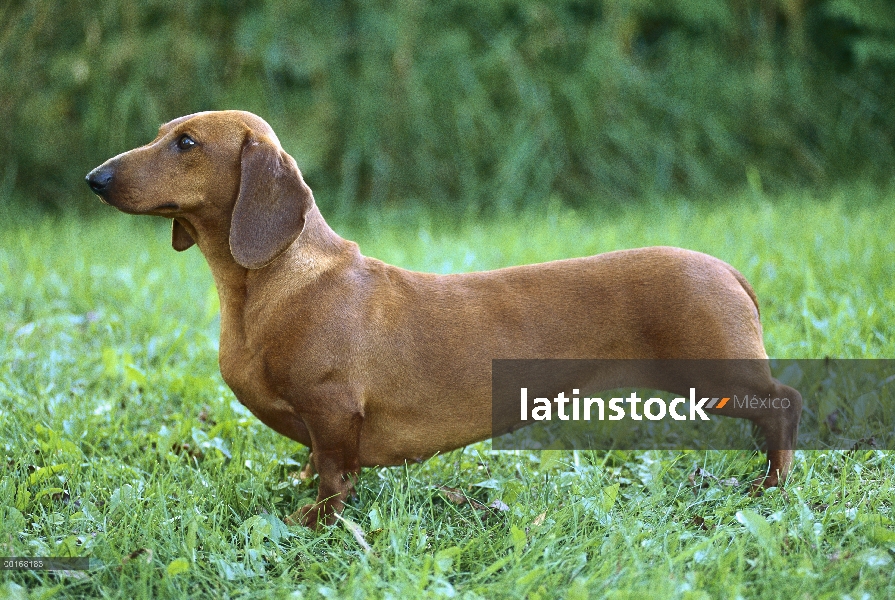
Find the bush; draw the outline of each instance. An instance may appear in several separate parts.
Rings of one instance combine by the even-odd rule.
[[[826,185],[836,180],[859,178],[889,179],[895,165],[895,102],[890,86],[895,70],[895,11],[886,0],[669,1],[617,0],[610,2],[511,0],[489,3],[454,0],[439,2],[238,1],[204,0],[189,3],[104,1],[88,12],[75,3],[13,2],[0,13],[6,24],[0,40],[1,185],[44,203],[62,205],[81,190],[83,174],[109,156],[151,140],[159,124],[179,115],[206,109],[243,108],[267,118],[316,191],[342,207],[397,198],[498,207],[519,205],[554,195],[574,204],[605,196],[627,198],[660,192],[716,196],[741,186]]]

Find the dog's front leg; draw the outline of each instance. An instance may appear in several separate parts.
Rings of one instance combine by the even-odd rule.
[[[314,468],[319,475],[318,495],[314,503],[303,506],[286,519],[286,524],[301,524],[314,529],[321,523],[331,525],[336,521],[336,515],[342,512],[345,500],[352,490],[360,470],[359,449],[359,438],[363,417],[360,411],[347,413],[339,411],[340,414],[315,414],[309,421],[306,417],[305,421],[311,434],[313,451],[310,458]]]

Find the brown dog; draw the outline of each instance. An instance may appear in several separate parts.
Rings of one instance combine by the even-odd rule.
[[[221,301],[220,369],[224,379],[242,403],[274,430],[312,448],[311,462],[319,474],[318,498],[289,517],[308,526],[335,520],[361,466],[394,465],[448,451],[491,436],[491,359],[501,358],[766,358],[755,295],[745,278],[724,262],[703,254],[677,248],[655,247],[478,273],[439,275],[411,272],[361,255],[356,244],[339,237],[324,221],[293,159],[284,152],[267,122],[249,112],[227,111],[185,115],[162,126],[154,142],[110,159],[87,175],[87,183],[105,202],[125,212],[173,218],[172,246],[182,251],[197,243],[210,266]],[[783,481],[790,469],[801,407],[799,392],[775,382],[766,366],[742,382],[761,397],[772,395],[793,398],[793,410],[771,417],[730,406],[718,412],[756,421],[768,440],[769,472],[759,483],[767,488]]]

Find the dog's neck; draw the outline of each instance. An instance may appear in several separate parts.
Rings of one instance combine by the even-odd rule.
[[[246,348],[247,338],[246,319],[253,319],[253,299],[263,301],[269,295],[271,286],[295,290],[315,283],[324,272],[345,261],[362,259],[356,243],[342,239],[330,228],[314,204],[307,214],[304,228],[296,240],[269,264],[259,269],[252,270],[239,265],[232,256],[229,243],[229,230],[215,235],[213,228],[203,228],[201,221],[190,225],[196,232],[196,242],[208,262],[219,295],[221,315],[221,363],[223,372],[227,361],[234,356],[236,361],[245,358],[240,352]]]
[[[289,277],[291,287],[312,282],[337,261],[348,255],[359,255],[357,245],[342,238],[331,229],[322,216],[316,204],[312,204],[306,216],[303,230],[293,243],[270,263],[260,269],[250,270],[238,264],[231,253],[229,238],[229,231],[221,232],[203,226],[201,221],[192,222],[191,226],[195,233],[196,242],[205,257],[211,271],[223,305],[226,298],[244,293],[246,282],[263,273],[265,277]]]
[[[360,256],[357,244],[342,238],[330,227],[321,214],[315,202],[311,206],[305,217],[305,225],[299,236],[283,253],[262,269],[256,270],[270,269],[290,278],[292,288],[314,281],[324,272],[332,268],[333,264],[346,258]]]

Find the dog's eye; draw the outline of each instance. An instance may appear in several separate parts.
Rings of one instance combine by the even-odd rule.
[[[188,150],[194,147],[196,143],[189,135],[185,134],[181,135],[177,142],[177,147],[181,150]]]

